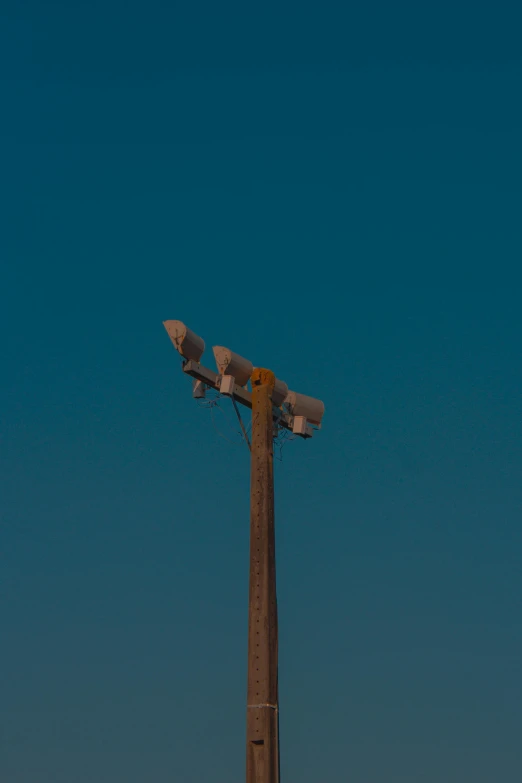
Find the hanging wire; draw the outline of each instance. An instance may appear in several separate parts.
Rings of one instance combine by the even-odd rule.
[[[214,410],[219,409],[227,419],[225,412],[217,400],[213,405],[209,406],[210,407],[212,422],[217,434],[228,442],[234,445],[239,445],[240,441],[232,440],[222,433],[216,424]],[[236,431],[241,437],[241,442],[243,439],[241,433]]]
[[[225,410],[220,403],[223,397],[217,390],[207,387],[205,390],[205,398],[197,399],[198,407],[204,408],[210,410],[211,414],[212,423],[219,437],[234,445],[239,445],[239,442],[245,440],[250,450],[250,443],[248,437],[247,430],[243,423],[238,409],[234,399],[233,400],[235,410],[241,429],[241,430],[235,430],[241,441],[233,440],[225,435],[220,429],[217,423],[215,415],[216,409],[220,410],[229,425],[232,429],[234,426]]]
[[[277,435],[274,439],[274,449],[275,457],[278,461],[283,462],[283,450],[286,444],[296,439],[298,437],[281,426]]]
[[[215,390],[208,387],[205,391],[205,398],[201,398],[197,399],[197,403],[199,407],[206,408],[211,408],[219,404],[220,394]]]
[[[218,390],[207,387],[205,390],[205,398],[201,398],[196,400],[199,407],[207,409],[211,412],[212,423],[219,437],[234,445],[239,445],[240,442],[245,441],[250,451],[251,445],[250,441],[253,423],[253,417],[245,424],[242,419],[236,400],[231,396],[232,404],[240,426],[240,430],[235,430],[240,440],[233,440],[225,435],[220,429],[216,421],[215,414],[216,409],[220,410],[230,427],[234,429],[234,426],[225,410],[221,404],[223,397]],[[275,424],[276,432],[273,439],[274,449],[274,458],[281,462],[283,461],[283,450],[286,444],[296,439],[295,435],[279,424]]]
[[[249,438],[241,417],[235,398],[233,396],[231,397],[233,405],[235,411],[240,425],[243,436],[250,451],[251,451],[251,446]]]

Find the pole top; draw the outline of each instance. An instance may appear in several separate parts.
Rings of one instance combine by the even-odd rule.
[[[270,387],[273,391],[275,384],[276,379],[273,372],[267,369],[261,368],[255,368],[251,376],[251,380],[252,386],[261,386],[265,385]]]

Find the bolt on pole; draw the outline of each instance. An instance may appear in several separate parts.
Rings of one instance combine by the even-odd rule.
[[[246,775],[246,783],[279,783],[278,676],[278,631],[276,589],[274,506],[272,394],[275,382],[275,375],[269,370],[255,369],[251,379],[252,388],[251,495],[250,528],[250,573],[249,596]]]

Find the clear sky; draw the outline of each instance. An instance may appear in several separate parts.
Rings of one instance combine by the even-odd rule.
[[[276,469],[282,764],[282,783],[495,783],[522,780],[522,606],[521,229],[521,23],[516,4],[466,3],[253,4],[150,2],[21,2],[1,7],[0,233],[2,352],[0,396],[1,629],[0,776],[7,783],[240,783],[244,778],[248,541],[248,450],[237,441],[229,407],[214,418],[195,404],[161,320],[179,317],[207,340],[207,365],[213,344],[224,344],[284,377],[292,388],[325,399],[324,431],[314,440],[288,444]]]

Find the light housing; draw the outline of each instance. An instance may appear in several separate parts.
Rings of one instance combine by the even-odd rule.
[[[297,417],[304,417],[311,424],[320,427],[325,408],[324,404],[321,400],[304,395],[289,390],[284,402],[285,406],[290,414]]]
[[[204,340],[189,329],[183,322],[176,320],[166,320],[163,324],[176,350],[186,359],[198,362],[203,354],[205,349],[205,345]]]
[[[240,386],[245,386],[252,374],[253,370],[253,366],[251,362],[226,348],[222,346],[214,346],[213,350],[218,371],[220,375],[224,375],[231,376],[235,379],[235,383]]]

